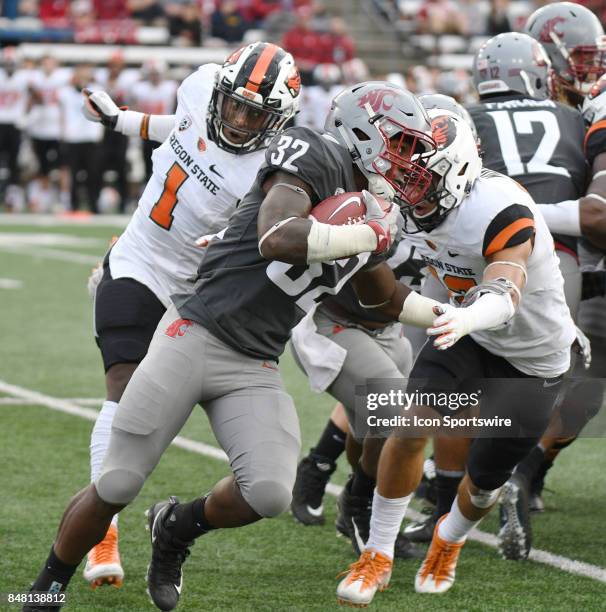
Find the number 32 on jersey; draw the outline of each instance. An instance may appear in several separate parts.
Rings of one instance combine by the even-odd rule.
[[[178,202],[177,193],[189,176],[184,169],[175,161],[170,168],[167,173],[162,193],[152,209],[149,216],[157,225],[166,230],[170,230],[173,222],[173,212]]]

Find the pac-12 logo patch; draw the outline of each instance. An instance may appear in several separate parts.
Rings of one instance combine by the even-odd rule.
[[[200,152],[202,153],[207,150],[205,149],[207,148],[205,140],[201,137],[198,138],[197,147],[199,151]]]
[[[192,125],[192,121],[191,116],[187,115],[182,118],[182,119],[179,124],[178,129],[181,132],[185,130],[191,126]]]
[[[192,320],[182,319],[178,319],[171,323],[165,331],[165,335],[169,336],[174,338],[178,336],[180,337],[185,335],[187,328],[193,325]]]

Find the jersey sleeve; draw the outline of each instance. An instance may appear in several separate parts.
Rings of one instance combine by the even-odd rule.
[[[298,177],[312,188],[314,196],[311,201],[315,205],[320,201],[334,194],[335,186],[344,186],[345,159],[341,156],[340,147],[316,132],[309,128],[300,126],[290,128],[278,135],[270,142],[265,155],[265,164],[260,172],[262,181],[270,174],[275,171],[283,171]]]
[[[606,119],[602,119],[590,127],[585,136],[584,141],[585,156],[588,162],[591,166],[598,155],[606,151]]]
[[[490,222],[484,235],[482,250],[483,257],[487,257],[501,250],[522,244],[534,236],[535,230],[534,216],[529,207],[521,204],[511,204],[499,212]]]
[[[196,99],[202,96],[202,92],[199,90],[205,91],[214,87],[215,77],[220,65],[212,63],[202,65],[194,72],[184,79],[177,89],[177,104],[188,107],[196,103]]]

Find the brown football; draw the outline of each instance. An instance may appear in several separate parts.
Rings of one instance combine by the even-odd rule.
[[[366,207],[363,201],[361,192],[348,192],[332,196],[320,202],[312,209],[310,214],[320,222],[335,225],[349,225],[363,223],[365,218],[366,211]],[[383,209],[388,209],[389,205],[385,200],[376,197]]]

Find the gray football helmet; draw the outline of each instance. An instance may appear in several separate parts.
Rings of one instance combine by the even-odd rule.
[[[604,30],[597,16],[584,6],[570,2],[557,2],[538,9],[527,20],[526,31],[535,39],[543,45],[551,61],[553,69],[553,83],[556,88],[560,87],[582,97],[588,93],[594,83],[606,69],[605,60],[606,42],[604,36]]]
[[[545,49],[533,38],[527,34],[511,32],[496,35],[483,44],[474,59],[472,74],[473,82],[480,96],[498,93],[517,93],[529,98],[537,100],[548,99],[550,92],[549,82],[551,64]]]
[[[387,199],[395,199],[399,205],[414,205],[422,200],[431,185],[432,175],[425,167],[427,160],[436,152],[436,144],[432,138],[431,124],[426,111],[416,97],[410,92],[390,83],[381,81],[369,81],[352,86],[339,93],[333,100],[325,125],[325,131],[349,150],[354,163],[368,180],[370,191]]]
[[[419,101],[427,111],[434,109],[444,110],[449,111],[462,118],[470,127],[476,142],[480,142],[478,136],[474,121],[468,111],[458,102],[453,97],[442,94],[437,93],[433,94],[426,94],[418,96]]]

